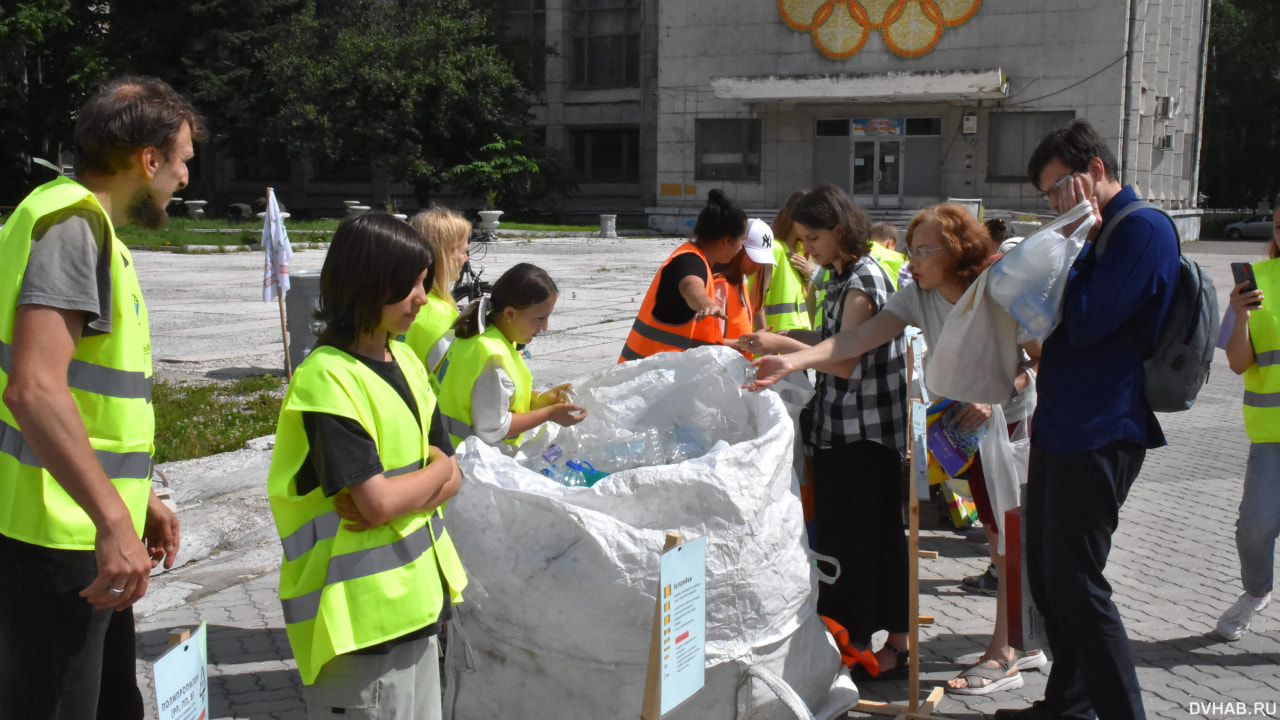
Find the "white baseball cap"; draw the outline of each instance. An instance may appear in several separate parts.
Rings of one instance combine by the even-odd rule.
[[[775,260],[772,249],[773,241],[773,233],[769,225],[761,220],[753,218],[749,220],[746,237],[743,243],[743,247],[750,259],[757,263],[767,265],[775,265]]]

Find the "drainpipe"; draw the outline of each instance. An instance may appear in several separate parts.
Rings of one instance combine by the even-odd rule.
[[[1121,150],[1121,185],[1129,185],[1131,176],[1129,155],[1131,116],[1135,54],[1134,48],[1136,44],[1135,35],[1137,23],[1137,7],[1139,0],[1128,0],[1128,29],[1125,48],[1126,59],[1124,76],[1123,97],[1123,108]]]
[[[1199,177],[1201,165],[1202,133],[1204,112],[1204,99],[1207,69],[1207,58],[1209,46],[1210,28],[1211,0],[1203,0],[1203,10],[1201,40],[1201,51],[1193,120],[1192,135],[1194,139],[1194,155],[1191,196],[1189,200],[1190,207],[1195,208],[1199,207]]]

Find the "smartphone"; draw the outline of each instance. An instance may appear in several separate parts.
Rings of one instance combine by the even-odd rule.
[[[1245,293],[1256,291],[1258,288],[1251,264],[1252,263],[1234,262],[1230,264],[1232,270],[1235,286],[1245,282],[1249,284],[1241,291]]]

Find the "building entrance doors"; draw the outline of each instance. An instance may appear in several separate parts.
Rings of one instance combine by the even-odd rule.
[[[902,208],[902,141],[898,139],[859,138],[854,140],[850,172],[854,199],[859,205],[869,208]]]

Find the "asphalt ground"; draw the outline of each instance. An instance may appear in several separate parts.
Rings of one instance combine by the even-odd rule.
[[[1150,453],[1124,507],[1107,573],[1129,633],[1149,716],[1170,719],[1280,716],[1280,610],[1266,610],[1241,642],[1226,643],[1211,636],[1215,620],[1241,592],[1233,532],[1248,445],[1240,417],[1242,384],[1219,351],[1208,383],[1191,411],[1160,416],[1170,445]],[[211,718],[304,718],[298,681],[275,594],[279,551],[263,492],[270,446],[259,442],[256,449],[161,467],[173,481],[184,532],[184,566],[155,577],[147,597],[138,604],[138,677],[155,717],[150,663],[163,651],[168,630],[209,622]],[[201,255],[137,252],[135,258],[150,312],[157,377],[212,381],[284,368],[277,304],[261,302],[262,253]],[[487,280],[520,261],[547,268],[561,289],[550,329],[529,346],[536,388],[582,377],[614,363],[652,274],[679,239],[556,238],[494,241],[481,263]],[[940,552],[938,559],[920,561],[920,612],[937,620],[921,630],[919,653],[924,691],[954,675],[986,647],[995,600],[960,591],[958,581],[985,568],[985,551],[948,530],[923,530],[921,548]],[[1214,279],[1223,308],[1230,288],[1230,261],[1261,259],[1266,243],[1206,241],[1183,247]],[[1024,688],[983,697],[946,696],[936,715],[977,718],[1002,707],[1021,707],[1042,696],[1045,674],[1026,671]],[[868,683],[860,687],[864,699],[906,702],[906,681]],[[294,256],[293,271],[320,269],[324,251],[303,249]]]

